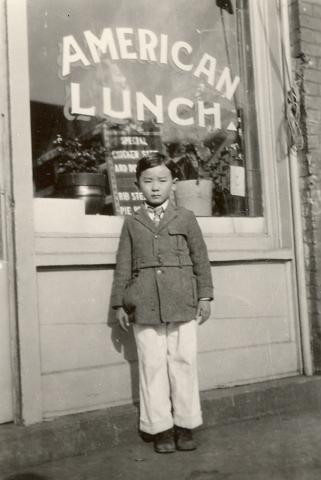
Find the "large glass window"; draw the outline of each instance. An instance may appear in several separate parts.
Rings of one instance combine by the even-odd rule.
[[[261,182],[249,22],[246,1],[180,0],[120,0],[28,0],[28,19],[32,143],[35,195],[39,197],[81,197],[86,199],[86,213],[117,214],[131,214],[143,200],[134,183],[136,162],[140,157],[156,150],[166,153],[176,162],[178,180],[174,201],[193,209],[200,216],[262,216]]]

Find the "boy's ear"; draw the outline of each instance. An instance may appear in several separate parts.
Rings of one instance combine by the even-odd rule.
[[[134,182],[134,183],[137,189],[139,189],[139,184],[137,180]]]
[[[175,190],[176,188],[176,184],[178,180],[178,179],[179,178],[175,177],[172,182],[172,190]]]

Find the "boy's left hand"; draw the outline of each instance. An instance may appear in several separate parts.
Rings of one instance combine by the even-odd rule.
[[[198,303],[196,318],[197,319],[199,324],[201,324],[205,322],[210,316],[211,311],[210,300],[204,299],[200,299]]]

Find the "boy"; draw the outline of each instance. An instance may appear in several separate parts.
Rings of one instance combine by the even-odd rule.
[[[136,168],[137,185],[147,201],[133,216],[126,216],[121,234],[117,256],[117,262],[111,299],[112,306],[116,311],[116,319],[126,332],[132,321],[138,354],[140,405],[140,430],[154,436],[154,448],[157,453],[170,453],[179,450],[194,450],[196,446],[191,430],[202,424],[202,419],[198,386],[196,357],[197,353],[197,319],[201,324],[210,317],[210,302],[214,296],[209,262],[205,243],[194,214],[190,211],[170,204],[170,196],[175,184],[175,167],[171,160],[158,152],[140,160]]]

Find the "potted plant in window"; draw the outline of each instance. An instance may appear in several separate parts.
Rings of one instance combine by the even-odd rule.
[[[200,151],[194,143],[172,142],[166,145],[168,153],[172,160],[176,166],[177,183],[175,189],[175,200],[177,205],[186,207],[194,212],[197,216],[211,216],[212,212],[212,195],[213,185],[212,181],[202,167],[203,161]]]
[[[106,176],[102,169],[105,163],[105,148],[98,142],[94,142],[85,145],[76,137],[72,139],[64,139],[59,133],[54,142],[58,155],[56,157],[56,178],[55,187],[56,195],[63,198],[82,198],[85,202],[85,214],[96,214],[100,212],[104,205],[106,189]]]
[[[221,211],[224,206],[215,203],[222,203],[221,198],[226,192],[228,188],[227,181],[229,168],[230,150],[236,149],[237,143],[237,133],[233,131],[217,130],[205,138],[203,142],[185,143],[177,141],[166,144],[168,154],[176,165],[177,175],[178,181],[176,185],[175,196],[176,203],[189,209],[199,216],[212,216],[217,210]]]
[[[232,169],[241,167],[244,171],[244,147],[242,139],[242,132],[239,127],[237,131],[223,130],[219,130],[208,136],[203,142],[210,152],[209,160],[203,165],[203,169],[212,177],[213,183],[213,215],[230,215],[234,216],[245,215],[248,213],[245,193],[245,178],[242,179],[244,183],[242,188],[241,178],[236,185],[232,178]],[[244,195],[240,194],[243,189]]]

